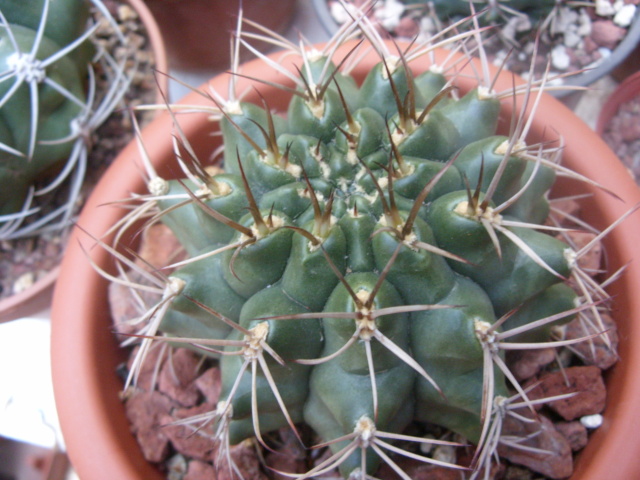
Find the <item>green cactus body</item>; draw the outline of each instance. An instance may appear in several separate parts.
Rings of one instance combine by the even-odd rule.
[[[485,9],[487,10],[482,17],[488,21],[493,21],[500,20],[504,15],[503,11],[513,10],[524,13],[534,19],[538,19],[549,13],[558,3],[556,0],[504,0],[492,1],[487,0],[478,2],[474,5],[476,13]],[[439,18],[446,19],[453,17],[464,17],[469,16],[472,12],[469,1],[465,0],[434,0],[432,3]],[[403,3],[410,4],[415,4],[426,3],[425,0],[403,0]]]
[[[255,105],[238,104],[221,119],[227,172],[202,181],[209,189],[190,181],[170,184],[167,196],[157,204],[167,211],[163,217],[195,260],[171,274],[186,283],[183,292],[174,299],[159,328],[174,336],[220,341],[223,387],[221,401],[231,405],[229,437],[233,443],[297,422],[307,422],[325,442],[344,438],[330,446],[335,455],[347,448],[340,468],[345,477],[363,465],[372,474],[381,460],[372,448],[350,446],[353,432],[400,432],[412,421],[432,422],[447,427],[476,443],[482,436],[484,409],[492,397],[507,396],[509,383],[502,371],[489,361],[494,386],[487,401],[483,396],[492,327],[501,316],[515,309],[516,313],[493,333],[522,326],[573,308],[576,294],[562,282],[571,273],[566,244],[543,232],[507,223],[544,220],[548,208],[545,196],[553,176],[540,168],[532,182],[530,162],[514,149],[503,150],[509,138],[495,134],[500,104],[494,96],[474,91],[461,98],[435,96],[447,79],[431,71],[414,79],[401,63],[386,70],[382,64],[372,70],[359,91],[348,77],[340,77],[340,89],[332,82],[321,98],[293,96],[286,120]],[[547,341],[550,324],[521,334],[516,341]],[[521,192],[526,184],[530,189],[504,211],[497,207]],[[307,84],[322,84],[305,72]],[[342,89],[350,92],[349,102],[341,100]],[[310,75],[323,70],[314,64]],[[553,325],[569,320],[569,313]]]
[[[69,137],[72,133],[72,122],[82,111],[81,103],[84,97],[84,79],[87,72],[80,72],[71,58],[63,57],[47,68],[46,76],[52,81],[65,86],[68,92],[76,98],[76,102],[66,98],[49,84],[43,82],[38,85],[37,125],[35,129],[37,136],[35,148],[29,159],[28,154],[32,140],[31,119],[33,112],[31,106],[32,93],[27,79],[17,77],[12,81],[4,81],[0,87],[0,95],[7,99],[0,111],[0,117],[6,134],[1,142],[16,151],[21,152],[24,156],[3,152],[1,164],[5,173],[0,179],[3,186],[0,196],[0,214],[10,213],[21,206],[27,192],[26,187],[19,193],[5,186],[30,185],[42,175],[49,173],[62,161],[66,159],[73,147],[73,140],[57,143],[41,143],[45,141],[53,141]],[[15,68],[15,62],[20,59],[6,29],[0,33],[0,70],[7,71]],[[11,31],[21,52],[30,52],[37,35],[35,31],[18,25],[11,25]],[[41,61],[53,55],[60,50],[60,46],[44,36],[35,57]],[[39,71],[35,70],[32,75],[38,75]]]
[[[0,32],[0,182],[0,237],[4,240],[15,240],[49,231],[61,231],[69,226],[81,203],[79,198],[95,137],[94,133],[110,115],[128,90],[131,80],[128,71],[134,68],[122,25],[118,26],[106,7],[98,0],[0,0],[0,9],[4,24]],[[111,35],[112,39],[98,47],[99,37]]]
[[[45,36],[60,46],[66,45],[72,42],[82,35],[89,16],[88,4],[83,0],[58,0],[50,3],[46,21]],[[40,25],[46,0],[34,0],[27,2],[19,0],[0,0],[0,9],[9,24],[20,25],[35,31]]]

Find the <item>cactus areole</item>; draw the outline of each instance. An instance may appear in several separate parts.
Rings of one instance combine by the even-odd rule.
[[[149,163],[150,195],[134,198],[139,205],[130,216],[149,213],[170,227],[184,248],[187,258],[175,264],[157,285],[161,300],[149,308],[139,362],[152,342],[169,340],[220,359],[222,391],[217,408],[208,418],[217,422],[216,441],[226,446],[281,428],[307,423],[333,453],[301,478],[309,478],[339,466],[344,478],[365,478],[387,461],[396,441],[427,442],[401,433],[412,422],[428,422],[445,427],[479,448],[473,467],[477,472],[491,462],[500,432],[492,427],[510,397],[526,401],[528,396],[504,364],[505,350],[549,345],[553,328],[586,311],[597,317],[597,309],[566,284],[580,272],[576,253],[545,222],[550,211],[547,195],[559,169],[559,147],[548,144],[526,145],[527,119],[513,118],[510,135],[496,135],[497,124],[511,121],[499,118],[501,100],[511,102],[514,94],[494,92],[489,77],[461,97],[450,85],[451,76],[435,66],[419,74],[412,74],[413,50],[398,54],[394,46],[373,42],[381,60],[359,85],[344,66],[365,46],[356,45],[344,63],[333,57],[332,49],[304,51],[301,66],[287,74],[296,86],[286,112],[272,112],[268,97],[257,103],[218,99],[214,105],[224,142],[224,173],[213,174],[195,159],[185,139],[176,130],[176,152],[187,178],[172,181],[157,177]],[[594,302],[603,290],[586,284]]]

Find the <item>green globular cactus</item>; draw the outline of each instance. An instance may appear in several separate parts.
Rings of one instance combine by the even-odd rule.
[[[491,22],[498,21],[506,16],[517,14],[526,15],[532,19],[538,19],[543,18],[550,13],[559,4],[565,3],[561,0],[460,0],[435,0],[430,2],[439,18],[444,19],[448,19],[454,17],[466,17],[470,15],[474,12],[481,12],[481,17],[485,20]],[[426,4],[426,0],[401,0],[406,4]]]
[[[218,103],[223,140],[225,173],[210,175],[198,162],[182,160],[188,179],[166,181],[151,174],[150,195],[141,208],[170,227],[182,244],[188,258],[173,265],[160,303],[150,308],[140,359],[156,339],[186,344],[221,360],[222,391],[217,410],[210,415],[219,422],[217,437],[225,446],[284,427],[306,422],[330,448],[333,455],[302,477],[309,478],[338,466],[345,478],[362,478],[375,472],[381,461],[392,462],[384,452],[396,440],[428,442],[401,433],[412,422],[430,422],[452,430],[483,449],[489,442],[494,406],[517,392],[526,400],[527,395],[505,367],[504,350],[549,341],[551,328],[569,320],[583,309],[574,290],[564,284],[578,269],[572,249],[542,225],[549,212],[547,195],[555,176],[557,150],[527,147],[517,134],[497,135],[501,97],[482,83],[462,97],[454,95],[449,79],[435,67],[414,77],[407,54],[392,56],[384,43],[373,42],[381,61],[360,84],[336,67],[331,51],[300,52],[305,59],[285,117],[271,112],[268,97],[262,105],[233,101]]]
[[[110,58],[108,52],[99,52],[101,67],[94,67],[95,47],[90,38],[97,28],[90,16],[93,8],[115,25],[104,5],[97,0],[47,0],[31,1],[1,0],[0,5],[0,70],[2,78],[0,85],[0,238],[9,239],[35,234],[45,227],[61,228],[68,225],[75,208],[79,189],[84,176],[91,134],[115,107],[124,93],[129,82],[122,65]],[[61,207],[46,216],[39,214],[40,206],[36,199],[61,186],[68,185],[68,199]],[[95,68],[102,71],[101,75],[112,75],[112,82],[107,92],[95,93]]]

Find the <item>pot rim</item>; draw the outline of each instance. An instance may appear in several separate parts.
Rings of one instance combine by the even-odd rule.
[[[77,229],[63,264],[54,295],[52,315],[52,362],[55,396],[63,432],[72,462],[82,479],[141,478],[161,478],[156,470],[144,461],[129,429],[123,408],[114,392],[123,387],[113,368],[121,355],[110,350],[117,346],[111,334],[106,304],[106,281],[97,275],[85,257],[93,241]],[[604,425],[594,434],[582,454],[572,479],[597,480],[604,478],[640,478],[640,466],[636,460],[640,452],[640,442],[632,440],[640,429],[640,419],[634,406],[640,395],[640,375],[634,375],[632,366],[640,364],[640,349],[631,348],[630,341],[640,339],[640,319],[637,313],[631,322],[621,324],[620,363],[607,374],[611,400],[604,414]],[[564,145],[565,157],[569,163],[578,163],[584,152],[601,161],[581,164],[580,172],[588,177],[597,179],[617,193],[618,199],[606,192],[582,184],[579,189],[593,193],[583,207],[594,214],[596,226],[601,229],[612,223],[630,207],[640,203],[640,191],[607,145],[585,124],[560,102],[545,94],[540,102],[537,122],[533,123],[531,135],[537,139],[548,138],[551,131],[561,132],[564,138],[573,138]],[[127,196],[132,191],[142,191],[144,185],[134,164],[139,155],[133,141],[123,151],[97,187],[82,213],[79,224],[96,238],[103,234],[119,215],[117,209],[104,209],[96,216],[94,209],[110,200]],[[627,220],[606,239],[612,271],[634,256],[636,238],[640,238],[640,223]],[[173,154],[161,152],[167,148],[172,152],[170,130],[172,119],[164,112],[142,131],[149,157],[155,161]],[[640,296],[632,292],[640,291],[640,269],[632,264],[622,279],[613,286],[613,294],[621,296],[615,310],[621,312],[640,312]],[[180,116],[180,125],[187,138],[197,135],[210,135],[211,128],[206,115]],[[258,59],[243,65],[243,75],[265,78],[264,64]],[[229,79],[223,73],[201,87],[204,92],[210,87],[225,93]],[[103,267],[109,266],[108,254],[94,248],[91,252],[92,261]],[[180,101],[184,105],[199,105],[207,101],[197,92],[192,92]],[[496,88],[506,90],[512,87],[512,75],[499,77]],[[109,460],[109,465],[97,464],[91,452]],[[98,330],[91,331],[87,316],[98,322]],[[376,61],[371,55],[362,61],[367,69]],[[598,169],[602,159],[609,159],[604,174]],[[513,105],[510,99],[503,104],[507,117]],[[97,399],[90,396],[85,384],[97,390]],[[76,333],[87,335],[88,339],[77,341],[71,336]],[[250,101],[260,101],[252,90],[248,95]],[[439,51],[435,55],[440,62],[447,53]],[[73,423],[80,420],[80,431],[73,431]],[[91,298],[83,293],[97,287]],[[100,301],[97,308],[92,305],[93,297]],[[248,80],[240,79],[241,91]],[[97,426],[106,420],[106,430]],[[104,446],[103,442],[122,442]],[[81,249],[79,244],[86,244],[86,252]],[[110,388],[112,397],[104,398]],[[350,47],[343,46],[342,55]],[[279,52],[269,56],[276,59]],[[124,438],[116,440],[124,431]],[[78,355],[89,355],[88,360]],[[260,84],[262,90],[270,88]],[[125,462],[118,466],[116,460]]]
[[[597,119],[596,128],[596,132],[601,135],[605,132],[607,126],[611,120],[617,113],[620,106],[625,103],[640,95],[640,70],[628,77],[616,87],[603,106]]]

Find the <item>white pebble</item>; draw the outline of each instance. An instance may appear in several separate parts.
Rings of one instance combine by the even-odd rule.
[[[580,418],[580,421],[583,426],[589,429],[593,429],[597,428],[601,426],[603,422],[603,417],[599,414],[595,414],[591,415],[587,415]]]
[[[352,16],[350,15],[355,15],[357,13],[357,9],[354,5],[348,4],[344,5],[336,1],[330,3],[330,11],[331,15],[338,24],[343,24],[351,20]]]
[[[422,454],[427,455],[431,454],[434,449],[434,443],[424,442],[420,444],[420,450]],[[423,437],[424,438],[430,440],[435,440],[435,436],[428,434]]]
[[[125,22],[127,21],[134,20],[138,17],[137,16],[136,12],[130,6],[126,5],[123,5],[119,6],[117,11],[118,17],[121,21]]]
[[[527,44],[523,47],[523,51],[528,55],[532,55],[535,50],[535,43],[533,42],[527,42]]]
[[[619,26],[624,28],[629,26],[632,22],[634,18],[636,12],[637,6],[632,4],[626,4],[616,13],[613,19],[614,23]]]
[[[561,34],[570,28],[575,28],[575,26],[579,20],[579,15],[576,11],[571,9],[567,7],[561,7],[557,12],[555,19],[551,26],[552,27],[551,32],[553,34]]]
[[[609,0],[596,0],[595,5],[595,10],[597,15],[605,17],[614,15],[615,13],[613,6]]]
[[[599,49],[598,47],[598,52],[602,58],[603,59],[607,58],[612,55],[612,50],[608,48],[604,47],[600,47]]]
[[[441,445],[436,447],[433,455],[433,459],[439,461],[453,464],[457,461],[456,449],[454,446],[448,445]]]
[[[583,38],[577,33],[577,29],[569,29],[565,31],[563,39],[563,44],[568,48],[573,48],[579,45]]]
[[[375,9],[375,17],[386,30],[391,31],[398,26],[401,17],[405,9],[405,5],[397,0],[386,0],[380,7]]]
[[[564,71],[570,66],[570,58],[568,54],[564,45],[559,45],[554,47],[551,53],[551,62],[553,67],[559,70]]]
[[[13,293],[16,294],[24,291],[33,286],[35,282],[35,276],[33,272],[27,272],[20,276],[15,282],[13,286]]]
[[[561,74],[558,72],[551,71],[550,70],[549,75],[550,80],[547,81],[547,86],[560,86],[564,85],[565,81],[564,78],[559,76]]]
[[[438,31],[438,27],[434,19],[428,16],[424,16],[424,17],[420,19],[420,27],[421,31],[427,34],[432,35]]]
[[[492,63],[493,65],[498,66],[502,65],[507,55],[507,54],[506,50],[501,50],[497,52],[496,53],[494,59]]]
[[[590,35],[592,30],[592,23],[591,19],[585,9],[580,11],[578,26],[578,34],[583,37]]]
[[[515,21],[514,26],[517,32],[525,32],[530,31],[533,27],[531,20],[526,14],[522,16],[514,16]]]
[[[513,22],[508,22],[502,27],[501,32],[501,36],[510,43],[516,43],[516,31]]]

